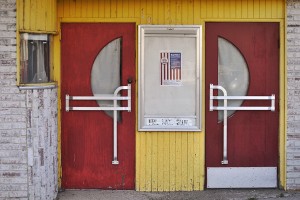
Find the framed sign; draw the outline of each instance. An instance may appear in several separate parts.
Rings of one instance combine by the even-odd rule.
[[[139,78],[138,119],[139,117],[138,128],[139,131],[201,131],[201,121],[200,117],[201,109],[201,44],[201,26],[188,25],[186,26],[181,25],[177,26],[153,25],[140,25],[139,28]]]

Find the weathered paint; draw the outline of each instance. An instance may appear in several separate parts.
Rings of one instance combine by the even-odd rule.
[[[284,38],[285,1],[281,0],[227,0],[212,1],[200,0],[185,0],[179,1],[161,0],[127,0],[119,1],[115,0],[109,1],[85,0],[59,0],[57,3],[57,19],[63,22],[136,22],[137,25],[142,24],[200,24],[205,25],[205,21],[273,21],[280,22],[281,47],[280,54],[280,143],[280,185],[285,187],[285,103],[284,99],[285,91],[285,61]],[[205,131],[199,133],[183,132],[136,132],[136,190],[143,191],[166,191],[189,190],[202,190],[204,187],[204,139]],[[54,46],[55,52],[55,80],[60,81],[60,74],[59,70],[60,62],[60,44],[59,37],[56,37]],[[201,124],[204,124],[204,118],[205,114],[203,111],[202,115],[203,119]],[[61,25],[57,23],[57,28]],[[203,64],[203,73],[205,68]]]
[[[56,0],[17,0],[18,20],[18,30],[22,32],[44,32],[42,33],[50,32],[55,33],[56,31],[56,19],[57,15]]]

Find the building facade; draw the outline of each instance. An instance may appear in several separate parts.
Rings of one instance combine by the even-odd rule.
[[[275,133],[275,139],[269,139],[268,133],[258,140],[247,138],[250,144],[259,150],[259,143],[272,144],[264,146],[269,152],[260,152],[253,157],[274,156],[274,160],[264,158],[253,165],[247,164],[251,156],[245,151],[240,159],[247,157],[248,161],[240,161],[235,165],[231,165],[234,150],[228,149],[228,167],[253,167],[264,166],[275,178],[275,187],[291,190],[300,189],[300,156],[298,98],[299,86],[299,29],[300,1],[291,0],[285,1],[156,1],[78,1],[58,0],[37,1],[0,0],[0,115],[0,198],[39,199],[55,199],[59,188],[103,188],[134,189],[138,191],[184,191],[201,190],[212,187],[208,181],[216,172],[209,171],[222,166],[221,160],[225,161],[221,141],[214,143],[215,138],[210,138],[215,127],[223,128],[222,123],[210,124],[217,115],[209,116],[218,111],[209,111],[209,82],[218,83],[215,75],[210,71],[221,58],[213,54],[214,37],[219,34],[228,41],[231,34],[243,35],[251,45],[244,56],[249,69],[253,63],[258,66],[277,65],[279,68],[269,68],[249,71],[250,83],[262,81],[256,89],[247,89],[247,95],[272,95],[259,89],[264,88],[273,93],[273,88],[268,81],[274,83],[275,103],[275,112],[263,111],[269,114],[261,116],[253,110],[254,115],[240,117],[253,123],[241,127],[239,122],[232,130],[235,113],[228,121],[228,138],[230,147],[234,130],[248,134],[260,134],[261,128]],[[118,160],[112,149],[113,143],[112,120],[100,111],[93,112],[90,117],[87,111],[67,110],[66,95],[83,96],[91,96],[89,85],[93,78],[87,77],[82,79],[85,75],[89,76],[94,66],[101,66],[110,55],[109,44],[118,46],[122,50],[116,50],[112,57],[121,58],[116,65],[122,65],[120,82],[124,85],[131,84],[132,94],[131,114],[121,111],[119,122]],[[195,102],[197,127],[191,130],[170,124],[166,125],[158,120],[172,120],[172,117],[166,117],[158,111],[160,117],[146,117],[147,112],[154,110],[151,103],[157,96],[146,92],[164,86],[165,92],[156,91],[158,96],[171,93],[173,88],[181,89],[177,84],[187,84],[184,79],[187,73],[183,71],[194,62],[196,67],[189,68],[200,74],[194,85],[199,93],[185,93],[179,90],[175,97],[192,95],[187,104]],[[166,45],[159,48],[159,52],[175,56],[182,72],[182,82],[167,81],[160,77],[160,86],[151,85],[157,71],[151,71],[147,64],[156,51],[154,44]],[[34,54],[33,45],[48,44],[49,67],[46,81],[26,82],[23,61],[30,63],[30,53]],[[186,57],[185,51],[190,52],[194,40],[201,45],[193,52],[200,58]],[[183,124],[194,126],[193,122],[189,117],[176,117]],[[70,98],[70,106],[98,107],[95,102],[84,104],[73,104]],[[243,54],[243,43],[232,38],[236,47],[241,47],[239,51]],[[276,48],[256,42],[260,40],[276,44]],[[248,36],[245,27],[259,35]],[[261,126],[256,125],[261,119],[265,120]],[[79,172],[85,172],[78,177],[73,174]],[[234,147],[247,143],[243,140]],[[250,58],[251,52],[255,52],[254,59]],[[274,53],[268,53],[270,49],[277,49]],[[102,78],[107,82],[114,78]],[[275,117],[275,122],[266,120]],[[91,129],[85,124],[94,124]],[[217,165],[212,158],[217,157]],[[96,129],[97,134],[89,133]],[[147,125],[140,127],[142,121]],[[274,29],[274,33],[265,31]],[[170,35],[171,29],[176,31]],[[163,65],[165,61],[157,61]],[[235,31],[236,26],[241,30]],[[270,60],[275,54],[274,61]],[[178,110],[183,113],[186,109]],[[223,30],[234,31],[228,33]]]

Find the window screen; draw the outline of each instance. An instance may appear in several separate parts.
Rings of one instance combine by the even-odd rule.
[[[25,33],[21,35],[21,43],[20,47],[21,61],[20,65],[21,71],[21,83],[42,83],[50,81],[49,76],[50,76],[49,57],[50,57],[49,52],[49,36],[44,34],[31,34]]]

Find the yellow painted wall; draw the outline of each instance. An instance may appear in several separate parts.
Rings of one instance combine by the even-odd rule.
[[[60,26],[59,22],[135,22],[137,25],[142,24],[198,24],[205,25],[205,21],[273,21],[280,22],[281,32],[281,45],[284,47],[285,1],[281,0],[189,0],[90,0],[58,0],[57,3],[58,30]],[[136,132],[136,190],[143,191],[177,191],[182,190],[187,191],[204,189],[205,173],[205,160],[204,156],[205,144],[205,131],[199,133],[185,132]],[[285,104],[284,100],[285,90],[285,50],[281,48],[280,84],[281,96],[280,104],[281,108],[280,119],[280,181],[281,186],[285,186],[285,151],[284,147],[285,131]],[[55,59],[54,63],[56,67],[55,76],[60,86],[60,74],[59,70],[60,60],[60,37],[55,37]],[[205,130],[204,123],[204,118],[205,114],[203,110],[202,116],[203,118],[203,130]],[[25,28],[29,26],[27,20]],[[203,74],[205,68],[203,60]],[[205,52],[203,46],[203,59]],[[202,108],[204,108],[204,97],[203,102]]]
[[[57,23],[56,21],[57,17],[57,13],[56,0],[17,0],[18,22],[18,30],[21,32],[41,32],[45,33],[50,32],[56,32]]]

